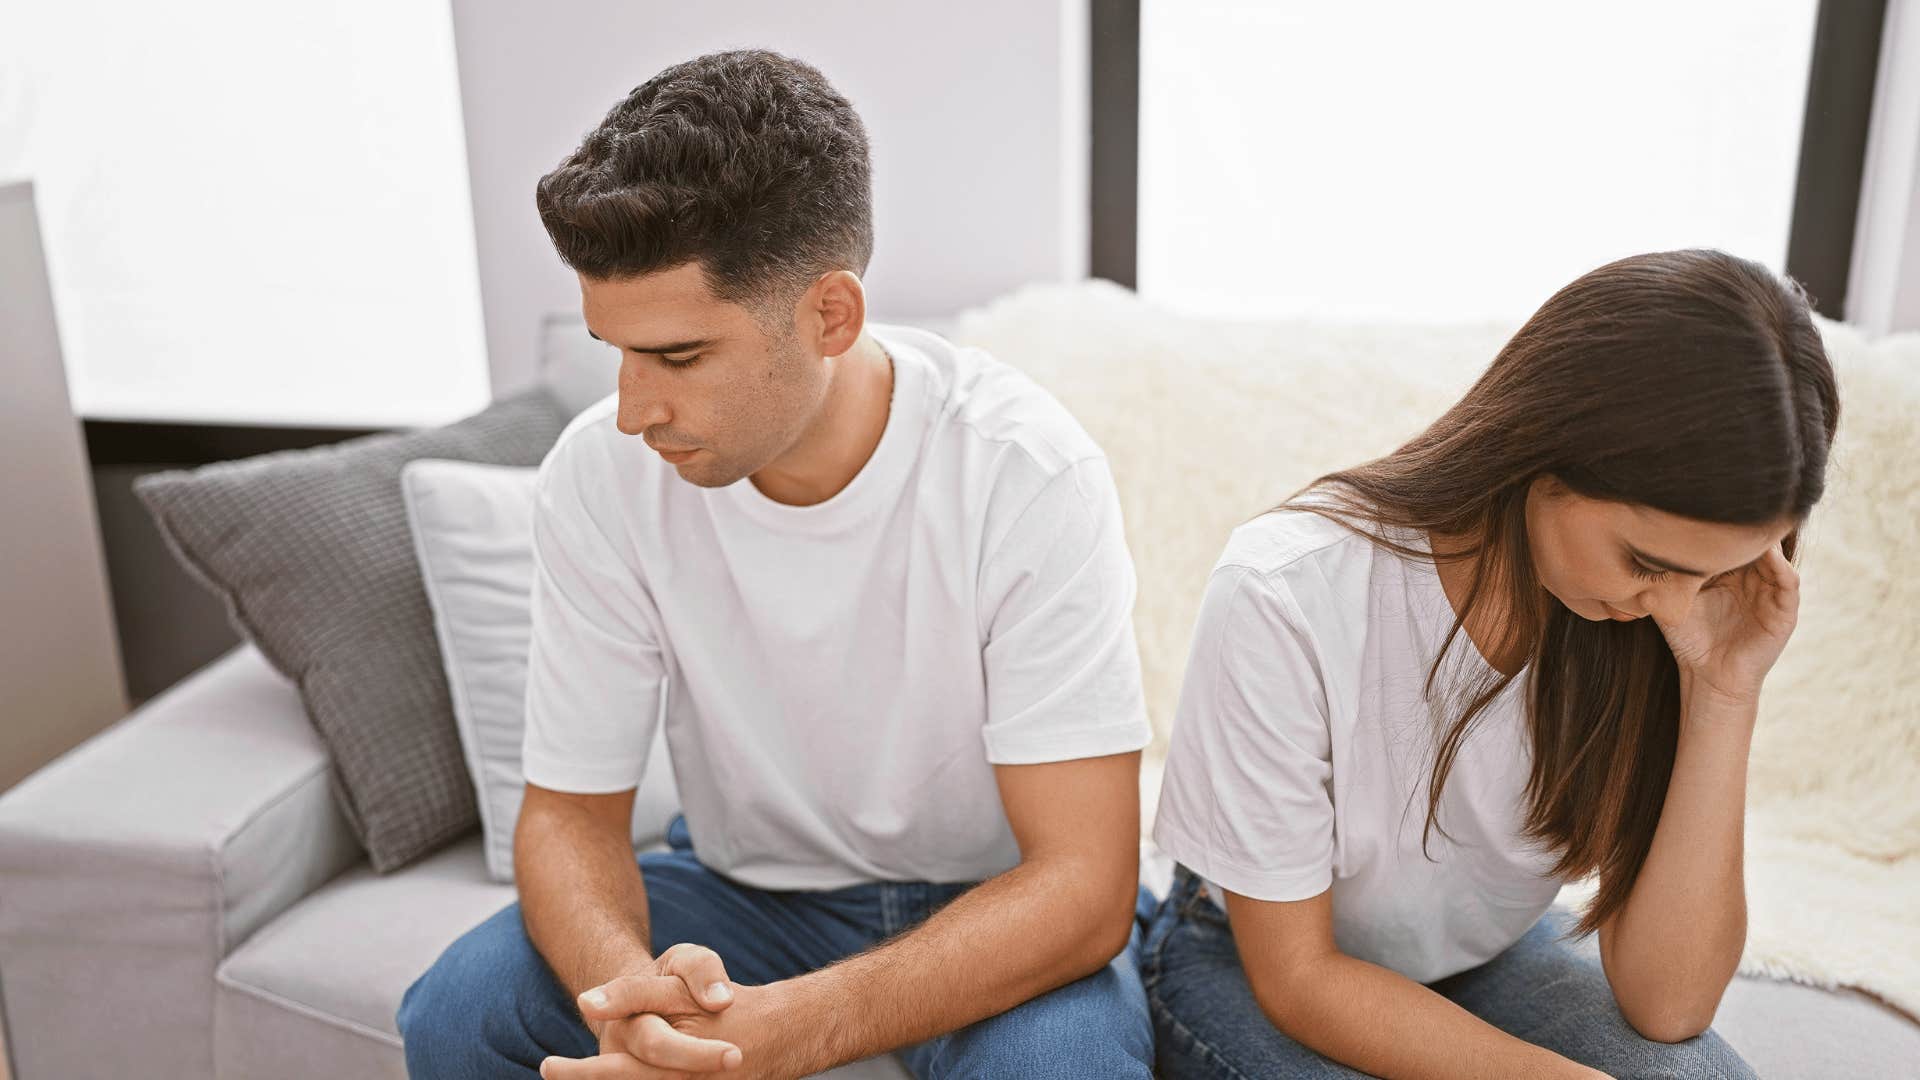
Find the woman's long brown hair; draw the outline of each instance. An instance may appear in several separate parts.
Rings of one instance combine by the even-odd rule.
[[[1646,506],[1704,522],[1750,525],[1803,520],[1822,494],[1826,461],[1840,413],[1835,378],[1801,288],[1755,263],[1710,249],[1633,256],[1599,267],[1558,291],[1526,322],[1462,399],[1421,434],[1384,458],[1318,478],[1279,509],[1321,513],[1405,558],[1426,559],[1430,553],[1388,538],[1392,528],[1472,540],[1437,557],[1472,563],[1465,600],[1426,679],[1430,698],[1443,660],[1470,616],[1484,608],[1498,613],[1498,639],[1484,644],[1489,655],[1523,657],[1532,755],[1525,824],[1527,836],[1559,855],[1553,872],[1571,879],[1598,873],[1600,888],[1576,929],[1592,932],[1622,907],[1649,852],[1671,774],[1680,718],[1679,680],[1674,658],[1653,620],[1593,622],[1577,616],[1547,594],[1535,577],[1526,528],[1526,494],[1536,477],[1552,476],[1580,495]],[[1424,841],[1437,826],[1442,788],[1476,718],[1518,676],[1489,670],[1470,684],[1447,688],[1458,714],[1442,725],[1430,768]],[[1793,559],[1798,529],[1783,544]]]

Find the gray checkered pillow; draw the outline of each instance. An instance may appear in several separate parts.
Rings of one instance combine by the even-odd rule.
[[[310,718],[332,753],[334,787],[377,872],[395,870],[476,826],[475,793],[454,722],[444,668],[408,525],[400,482],[401,466],[415,458],[448,458],[511,466],[537,466],[570,418],[542,388],[498,401],[481,413],[439,429],[371,436],[349,442],[143,476],[134,486],[182,563],[225,600],[231,620],[280,672],[297,683]]]

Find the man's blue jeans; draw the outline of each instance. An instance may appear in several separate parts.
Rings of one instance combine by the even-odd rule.
[[[1169,894],[1152,919],[1144,948],[1143,972],[1157,1033],[1160,1075],[1173,1080],[1208,1078],[1349,1078],[1365,1076],[1291,1040],[1272,1025],[1252,995],[1225,914],[1204,894],[1201,880],[1180,866]],[[1752,1080],[1754,1073],[1728,1044],[1711,1031],[1677,1044],[1647,1041],[1631,1028],[1619,1012],[1598,961],[1576,953],[1559,939],[1569,923],[1563,913],[1549,913],[1514,945],[1486,964],[1432,983],[1431,988],[1501,1030],[1620,1079],[1662,1077],[1714,1080]]]
[[[668,834],[671,851],[640,855],[639,864],[649,897],[654,952],[683,941],[707,946],[719,953],[733,981],[751,986],[787,979],[829,964],[913,927],[970,886],[961,884],[877,883],[821,892],[772,892],[740,885],[703,866],[695,856],[683,821],[677,819]],[[536,1077],[540,1061],[551,1054],[582,1058],[599,1052],[567,992],[531,944],[516,902],[458,939],[405,994],[397,1015],[410,1075],[416,1078]],[[917,1077],[1149,1077],[1153,1037],[1137,966],[1142,933],[1137,924],[1126,950],[1101,971],[974,1025],[901,1051],[900,1057]],[[1143,890],[1138,903],[1142,919],[1152,910],[1153,898]]]

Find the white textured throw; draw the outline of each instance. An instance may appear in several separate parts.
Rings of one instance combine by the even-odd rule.
[[[1869,342],[1849,326],[1821,323],[1841,385],[1843,416],[1825,498],[1812,516],[1800,560],[1804,589],[1799,628],[1768,682],[1751,761],[1746,861],[1750,926],[1742,969],[1819,985],[1859,986],[1920,1017],[1920,571],[1920,333]],[[1515,327],[1226,323],[1178,318],[1111,284],[1034,287],[959,318],[952,334],[1024,369],[1057,394],[1107,450],[1118,480],[1140,584],[1136,619],[1149,700],[1162,753],[1202,586],[1231,528],[1276,503],[1315,476],[1388,452],[1441,414],[1489,362]]]

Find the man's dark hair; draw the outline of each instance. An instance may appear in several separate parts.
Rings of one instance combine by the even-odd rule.
[[[572,269],[591,278],[622,279],[699,262],[717,296],[734,303],[760,303],[806,287],[820,274],[841,268],[864,274],[872,249],[869,145],[863,125],[851,105],[810,65],[769,51],[744,50],[712,54],[671,66],[633,90],[537,188],[537,210],[560,256]]]

